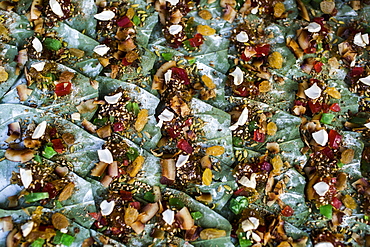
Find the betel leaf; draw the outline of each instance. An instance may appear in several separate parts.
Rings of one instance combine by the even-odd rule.
[[[0,50],[2,51],[0,55],[0,58],[3,62],[2,66],[8,75],[8,76],[7,80],[0,83],[0,100],[4,95],[13,85],[16,81],[18,77],[17,73],[16,75],[16,71],[17,63],[13,60],[15,60],[15,56],[18,54],[18,50],[16,46],[14,46],[0,42]]]
[[[136,111],[138,110],[137,107],[140,109],[148,109],[148,122],[145,126],[140,135],[136,132],[133,128],[129,130],[131,135],[130,139],[134,142],[140,145],[145,149],[149,151],[151,149],[156,147],[156,145],[161,137],[161,133],[160,128],[155,126],[157,122],[155,118],[155,109],[159,103],[159,99],[153,95],[141,88],[133,84],[122,81],[109,78],[105,77],[97,77],[96,80],[100,82],[99,93],[102,97],[114,91],[120,87],[126,91],[127,91],[131,101],[137,103]]]
[[[71,81],[72,87],[72,92],[64,96],[56,97],[54,95],[54,90],[46,90],[38,86],[34,83],[28,87],[32,92],[25,101],[20,101],[16,88],[14,88],[5,95],[1,102],[4,103],[20,103],[29,106],[37,106],[41,109],[54,112],[60,116],[67,117],[70,121],[72,113],[79,113],[77,106],[88,100],[92,100],[98,97],[98,90],[93,88],[90,83],[90,79],[75,71],[61,64],[56,64],[56,70],[60,73],[66,71],[74,73],[74,76]],[[75,121],[79,123],[84,119],[90,120],[98,107],[93,107],[86,109],[80,113],[81,117],[80,116],[81,121]],[[21,77],[20,84],[27,85],[26,75]],[[31,78],[35,80],[37,78]]]

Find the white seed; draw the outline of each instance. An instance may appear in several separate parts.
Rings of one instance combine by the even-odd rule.
[[[230,130],[234,130],[238,128],[239,126],[243,126],[248,120],[248,117],[249,111],[247,107],[246,106],[243,110],[236,123],[229,127]]]
[[[162,213],[163,219],[167,224],[172,225],[174,221],[174,211],[170,210],[172,209],[168,209]]]
[[[185,165],[189,158],[189,155],[179,155],[179,156],[176,162],[176,167],[180,167],[184,165]]]
[[[359,81],[366,85],[370,86],[370,74],[369,76],[362,78],[359,79]]]
[[[25,237],[29,235],[33,228],[34,222],[32,221],[28,221],[30,222],[27,222],[21,226],[21,230],[22,230],[23,237]]]
[[[179,1],[180,0],[165,0],[168,2],[172,5],[176,5]]]
[[[168,69],[164,75],[165,82],[168,83],[170,80],[172,76],[172,70],[170,69]]]
[[[316,183],[313,187],[316,192],[319,196],[324,196],[327,192],[328,191],[330,186],[327,183],[323,182],[318,182],[320,183]]]
[[[315,22],[312,22],[306,27],[309,32],[314,33],[319,32],[321,29],[321,25]]]

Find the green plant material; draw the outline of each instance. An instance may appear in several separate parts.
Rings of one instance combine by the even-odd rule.
[[[145,193],[144,196],[144,200],[148,201],[149,202],[154,202],[155,197],[153,193],[149,191]]]
[[[241,213],[246,207],[247,209],[248,203],[248,199],[246,197],[242,196],[239,196],[236,198],[231,199],[230,203],[229,208],[233,213],[237,215]]]
[[[31,245],[31,247],[42,247],[45,242],[45,239],[39,238],[35,240]]]
[[[196,62],[196,58],[194,58],[189,60],[188,59],[188,63],[191,65],[195,63]]]
[[[184,203],[178,198],[175,197],[171,198],[169,200],[169,205],[176,208],[180,210],[180,209],[184,207]]]
[[[187,50],[192,51],[196,50],[196,48],[190,45],[190,41],[188,40],[184,40],[186,41],[183,41],[184,48]]]
[[[167,61],[173,60],[172,59],[174,55],[172,54],[174,53],[169,52],[165,52],[167,53],[162,53],[161,56]]]
[[[256,122],[257,121],[251,121],[248,126],[248,128],[249,132],[253,132],[254,130],[258,128]]]
[[[44,45],[45,45],[47,49],[57,51],[62,47],[62,43],[59,40],[50,38],[46,38],[44,41]]]
[[[138,150],[136,148],[130,147],[126,153],[127,158],[131,161],[134,161],[139,155]]]
[[[320,122],[326,124],[331,124],[331,123],[333,120],[335,116],[334,114],[328,113],[323,113],[321,117]]]
[[[42,160],[41,156],[37,155],[36,156],[35,154],[34,159],[37,163],[42,164],[43,163]]]
[[[55,74],[49,72],[44,76],[48,78],[50,82],[54,82],[56,79],[56,78]]]
[[[60,202],[59,200],[55,200],[55,208],[59,209],[63,207],[63,206]]]
[[[126,109],[131,112],[132,112],[137,116],[140,111],[140,109],[138,103],[134,102],[128,102],[126,106]]]
[[[337,166],[340,168],[342,168],[344,165],[342,162],[338,161]]]
[[[93,124],[101,126],[105,125],[108,120],[108,119],[109,118],[105,117],[100,119],[99,118],[95,118],[93,121]]]
[[[320,213],[324,216],[329,219],[332,219],[332,210],[333,206],[329,204],[327,205],[321,206],[320,209]]]
[[[198,212],[192,212],[191,215],[194,220],[197,220],[203,217],[203,214],[201,212],[197,211]]]
[[[232,138],[233,142],[233,145],[236,147],[242,147],[243,145],[243,140],[239,137],[234,137]]]
[[[46,158],[49,159],[53,157],[53,156],[57,154],[57,152],[53,149],[54,148],[50,146],[46,146],[44,150],[42,155]]]
[[[355,124],[359,124],[362,125],[366,123],[367,121],[367,119],[366,118],[358,117],[354,117],[348,121]]]
[[[75,238],[73,236],[63,233],[59,231],[57,231],[57,233],[53,240],[53,243],[56,244],[61,244],[67,246],[69,246],[73,244]]]
[[[141,22],[140,18],[136,15],[132,18],[132,21],[137,27]]]
[[[28,203],[36,202],[41,200],[49,198],[49,193],[47,192],[35,192],[24,196],[25,201]]]

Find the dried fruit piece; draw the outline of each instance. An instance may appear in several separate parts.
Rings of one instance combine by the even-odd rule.
[[[340,99],[341,98],[341,94],[340,93],[336,88],[332,87],[328,87],[325,91],[328,95],[336,99]]]
[[[8,73],[6,72],[4,67],[0,66],[0,82],[3,82],[8,80]]]
[[[216,33],[216,30],[206,25],[198,25],[197,28],[197,32],[204,36],[208,36],[213,35]]]
[[[342,203],[343,201],[344,206],[350,209],[355,209],[357,208],[357,204],[354,198],[347,194],[348,195],[345,195],[342,199]]]
[[[210,77],[206,75],[202,75],[202,77],[201,78],[207,88],[208,87],[210,89],[215,89],[216,87],[216,85],[215,85]]]
[[[273,122],[269,122],[267,125],[267,134],[271,136],[274,136],[275,135],[277,131],[277,127],[275,123]]]
[[[126,13],[126,16],[130,19],[132,19],[133,18],[135,14],[135,10],[133,8],[129,8]]]
[[[275,4],[274,9],[274,16],[277,18],[281,17],[285,11],[286,10],[284,4],[281,2],[279,2]]]
[[[135,177],[142,167],[143,164],[145,160],[143,156],[139,156],[132,162],[133,163],[129,165],[127,169],[127,172],[130,177]]]
[[[134,126],[136,130],[136,131],[141,132],[145,126],[148,121],[148,110],[146,109],[141,109],[139,113],[136,121]]]
[[[279,52],[276,51],[272,53],[268,58],[268,62],[271,68],[277,69],[281,69],[283,65],[284,58],[283,57]]]
[[[58,200],[61,201],[67,200],[73,193],[75,186],[76,185],[72,182],[70,182],[70,183],[66,185],[60,194]]]
[[[212,228],[208,228],[201,231],[200,236],[201,239],[206,240],[217,238],[224,237],[226,236],[226,231],[224,230],[216,229]]]
[[[331,1],[322,1],[320,4],[320,8],[323,13],[326,14],[331,14],[335,8],[335,2]]]
[[[271,89],[271,85],[269,81],[265,80],[266,81],[262,81],[259,85],[259,90],[261,93],[265,93],[270,91]]]
[[[79,58],[84,57],[85,53],[83,50],[78,49],[74,48],[70,48],[69,50],[70,54]]]
[[[203,173],[202,180],[202,181],[204,185],[209,186],[212,182],[212,171],[208,168],[207,167]]]
[[[340,161],[344,164],[348,164],[349,163],[353,160],[354,156],[354,152],[355,153],[353,149],[346,149],[346,150],[342,152]]]
[[[208,155],[217,156],[221,155],[225,152],[225,148],[221,146],[211,146],[213,147],[208,147],[206,150],[206,154]]]
[[[125,211],[124,220],[125,224],[130,226],[137,220],[138,216],[139,215],[138,210],[133,207],[128,207]]]
[[[212,163],[208,155],[207,155],[203,157],[202,157],[200,161],[201,163],[202,168],[207,168],[211,169],[212,165]]]
[[[212,14],[207,10],[202,10],[198,12],[198,14],[202,19],[206,20],[210,20],[212,18]]]
[[[59,230],[60,230],[69,226],[69,222],[67,218],[63,214],[59,213],[54,213],[52,216],[52,223],[55,228]]]

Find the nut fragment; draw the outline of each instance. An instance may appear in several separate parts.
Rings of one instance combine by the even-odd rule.
[[[67,200],[73,193],[75,186],[76,185],[72,182],[70,182],[70,183],[66,185],[60,194],[58,200],[61,201]]]
[[[52,223],[55,228],[59,230],[60,230],[69,226],[69,222],[67,218],[63,214],[59,213],[54,213],[52,216]]]

